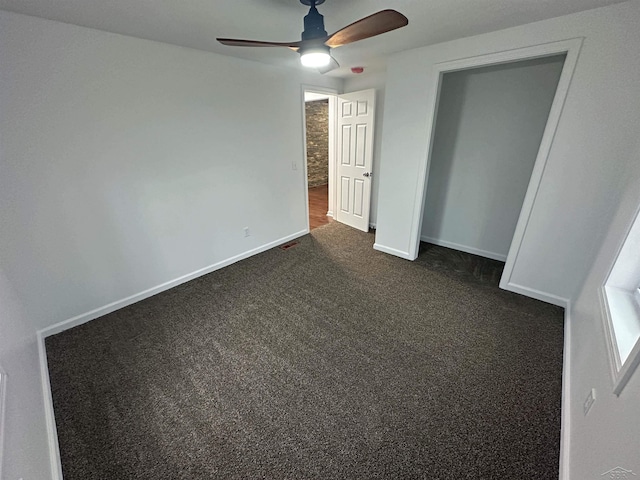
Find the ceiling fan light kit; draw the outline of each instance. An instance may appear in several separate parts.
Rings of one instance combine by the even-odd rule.
[[[331,49],[369,38],[403,27],[408,24],[408,19],[400,13],[394,10],[384,10],[357,21],[330,35],[326,31],[324,25],[324,18],[315,7],[322,4],[326,0],[299,0],[302,4],[310,7],[309,13],[304,17],[304,29],[300,41],[288,42],[276,42],[245,40],[224,38],[217,39],[220,43],[230,46],[261,47],[285,47],[298,52],[303,66],[313,68],[317,68],[320,73],[326,73],[340,66],[331,54]]]
[[[311,48],[304,51],[301,50],[300,53],[301,64],[306,67],[318,68],[328,66],[331,61],[331,57],[328,52],[329,50],[326,46],[323,50],[323,48],[317,47],[319,48]]]

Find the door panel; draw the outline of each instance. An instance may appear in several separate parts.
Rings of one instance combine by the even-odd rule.
[[[354,186],[354,200],[353,204],[354,206],[353,213],[355,216],[362,217],[364,212],[364,198],[365,184],[364,180],[359,179],[355,179]]]
[[[366,147],[367,131],[367,125],[358,124],[356,132],[356,146],[355,150],[356,156],[355,165],[364,168],[366,165],[366,155],[367,151]]]
[[[341,200],[340,207],[339,211],[348,214],[350,213],[349,190],[350,184],[350,179],[347,177],[341,177],[340,188],[341,192]]]
[[[343,165],[350,165],[351,161],[351,133],[352,125],[343,125],[342,128],[341,147],[342,154],[339,162]]]
[[[373,152],[373,137],[375,102],[375,90],[367,90],[338,96],[338,146],[339,157],[337,175],[339,179],[337,196],[340,200],[340,207],[337,212],[336,220],[363,231],[368,231],[371,195]]]
[[[353,106],[352,102],[346,102],[342,104],[342,117],[344,118],[348,118],[352,116],[352,110]]]

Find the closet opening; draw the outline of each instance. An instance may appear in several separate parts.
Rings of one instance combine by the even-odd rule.
[[[420,235],[421,241],[506,262],[530,184],[565,63],[566,53],[441,73],[431,147],[430,159],[428,163]]]

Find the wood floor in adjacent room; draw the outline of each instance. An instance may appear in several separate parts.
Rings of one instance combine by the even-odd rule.
[[[311,230],[327,224],[333,221],[332,217],[327,216],[328,206],[328,185],[320,185],[322,186],[311,187],[308,189],[309,197],[309,221]]]

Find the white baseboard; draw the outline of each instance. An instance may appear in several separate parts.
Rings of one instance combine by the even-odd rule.
[[[415,260],[415,257],[412,257],[408,252],[404,252],[399,250],[376,243],[374,243],[373,249],[385,253],[390,254],[411,261]]]
[[[570,301],[565,308],[564,340],[563,359],[562,386],[561,421],[560,455],[559,476],[559,480],[570,480],[570,450],[571,428],[571,404],[570,399],[571,389],[570,384],[571,376],[571,314]]]
[[[45,337],[51,336],[71,328],[75,327],[142,300],[179,285],[257,254],[300,237],[308,233],[307,229],[288,236],[287,236],[206,267],[138,293],[60,322],[39,331],[38,333]]]
[[[62,470],[56,424],[48,370],[45,342],[45,338],[90,321],[196,278],[305,235],[309,231],[303,230],[201,269],[128,297],[58,323],[37,332],[41,380],[43,395],[49,447],[52,480],[63,480]],[[505,287],[501,283],[500,288],[512,291],[557,305],[565,307],[565,328],[563,368],[562,418],[560,460],[560,480],[569,480],[570,405],[570,357],[569,353],[570,341],[570,327],[569,300],[510,283]],[[373,249],[408,260],[416,260],[409,253],[375,243]],[[3,394],[2,385],[0,385],[0,394]],[[432,240],[424,240],[434,244]],[[0,401],[0,408],[4,405]]]
[[[63,480],[61,461],[53,403],[50,384],[45,344],[45,337],[41,332],[37,332],[37,338],[39,357],[41,381],[48,440],[51,474],[52,480]]]
[[[58,323],[37,332],[41,379],[45,411],[50,457],[52,480],[63,480],[57,432],[50,385],[45,343],[45,338],[90,321],[164,291],[186,282],[262,252],[305,235],[309,231],[303,230],[219,262],[149,289]]]
[[[568,299],[552,294],[538,290],[508,282],[500,280],[500,288],[539,300],[568,309],[569,301]]]
[[[504,262],[506,261],[507,256],[502,254],[497,253],[479,249],[472,247],[436,238],[422,235],[420,238],[422,241],[449,248],[477,255],[496,260]]]

